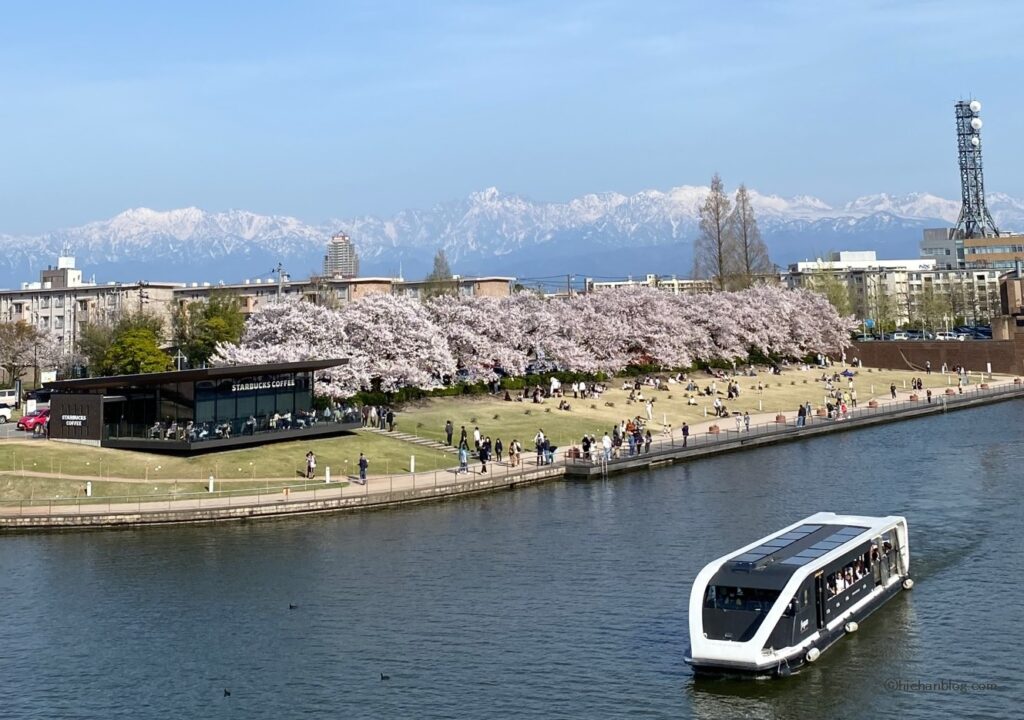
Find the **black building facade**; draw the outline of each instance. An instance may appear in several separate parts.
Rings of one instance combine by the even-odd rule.
[[[313,405],[314,371],[342,365],[346,360],[324,360],[282,364],[239,366],[59,381],[46,384],[51,391],[50,439],[129,449],[193,453],[282,440],[336,435],[360,426],[353,408],[338,408],[317,412]]]

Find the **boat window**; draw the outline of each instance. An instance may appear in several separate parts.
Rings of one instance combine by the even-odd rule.
[[[792,617],[808,606],[810,597],[808,588],[804,588],[798,592],[789,602],[786,609],[783,613],[785,617]]]
[[[827,596],[830,598],[842,593],[849,587],[854,585],[871,572],[871,562],[873,551],[869,551],[852,561],[839,570],[829,575],[826,580]]]
[[[779,595],[779,590],[710,585],[707,590],[704,606],[706,608],[730,610],[741,610],[751,612],[768,612]]]

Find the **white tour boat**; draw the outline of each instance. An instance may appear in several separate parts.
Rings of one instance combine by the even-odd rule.
[[[902,589],[912,588],[907,522],[902,516],[868,517],[820,512],[709,563],[694,580],[689,606],[690,649],[686,659],[697,674],[772,676],[785,675],[814,660],[837,639],[857,630],[860,622]]]

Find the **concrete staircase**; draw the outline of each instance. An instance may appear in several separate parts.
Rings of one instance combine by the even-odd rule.
[[[390,432],[378,428],[362,427],[360,431],[370,432],[424,447],[452,454],[457,454],[457,447],[445,445],[443,442],[432,440],[408,433],[398,431]]]

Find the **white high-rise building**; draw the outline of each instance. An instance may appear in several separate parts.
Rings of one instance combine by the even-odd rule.
[[[358,276],[359,266],[357,253],[349,237],[342,231],[332,237],[328,245],[327,254],[324,258],[324,276],[331,278],[353,278]]]

